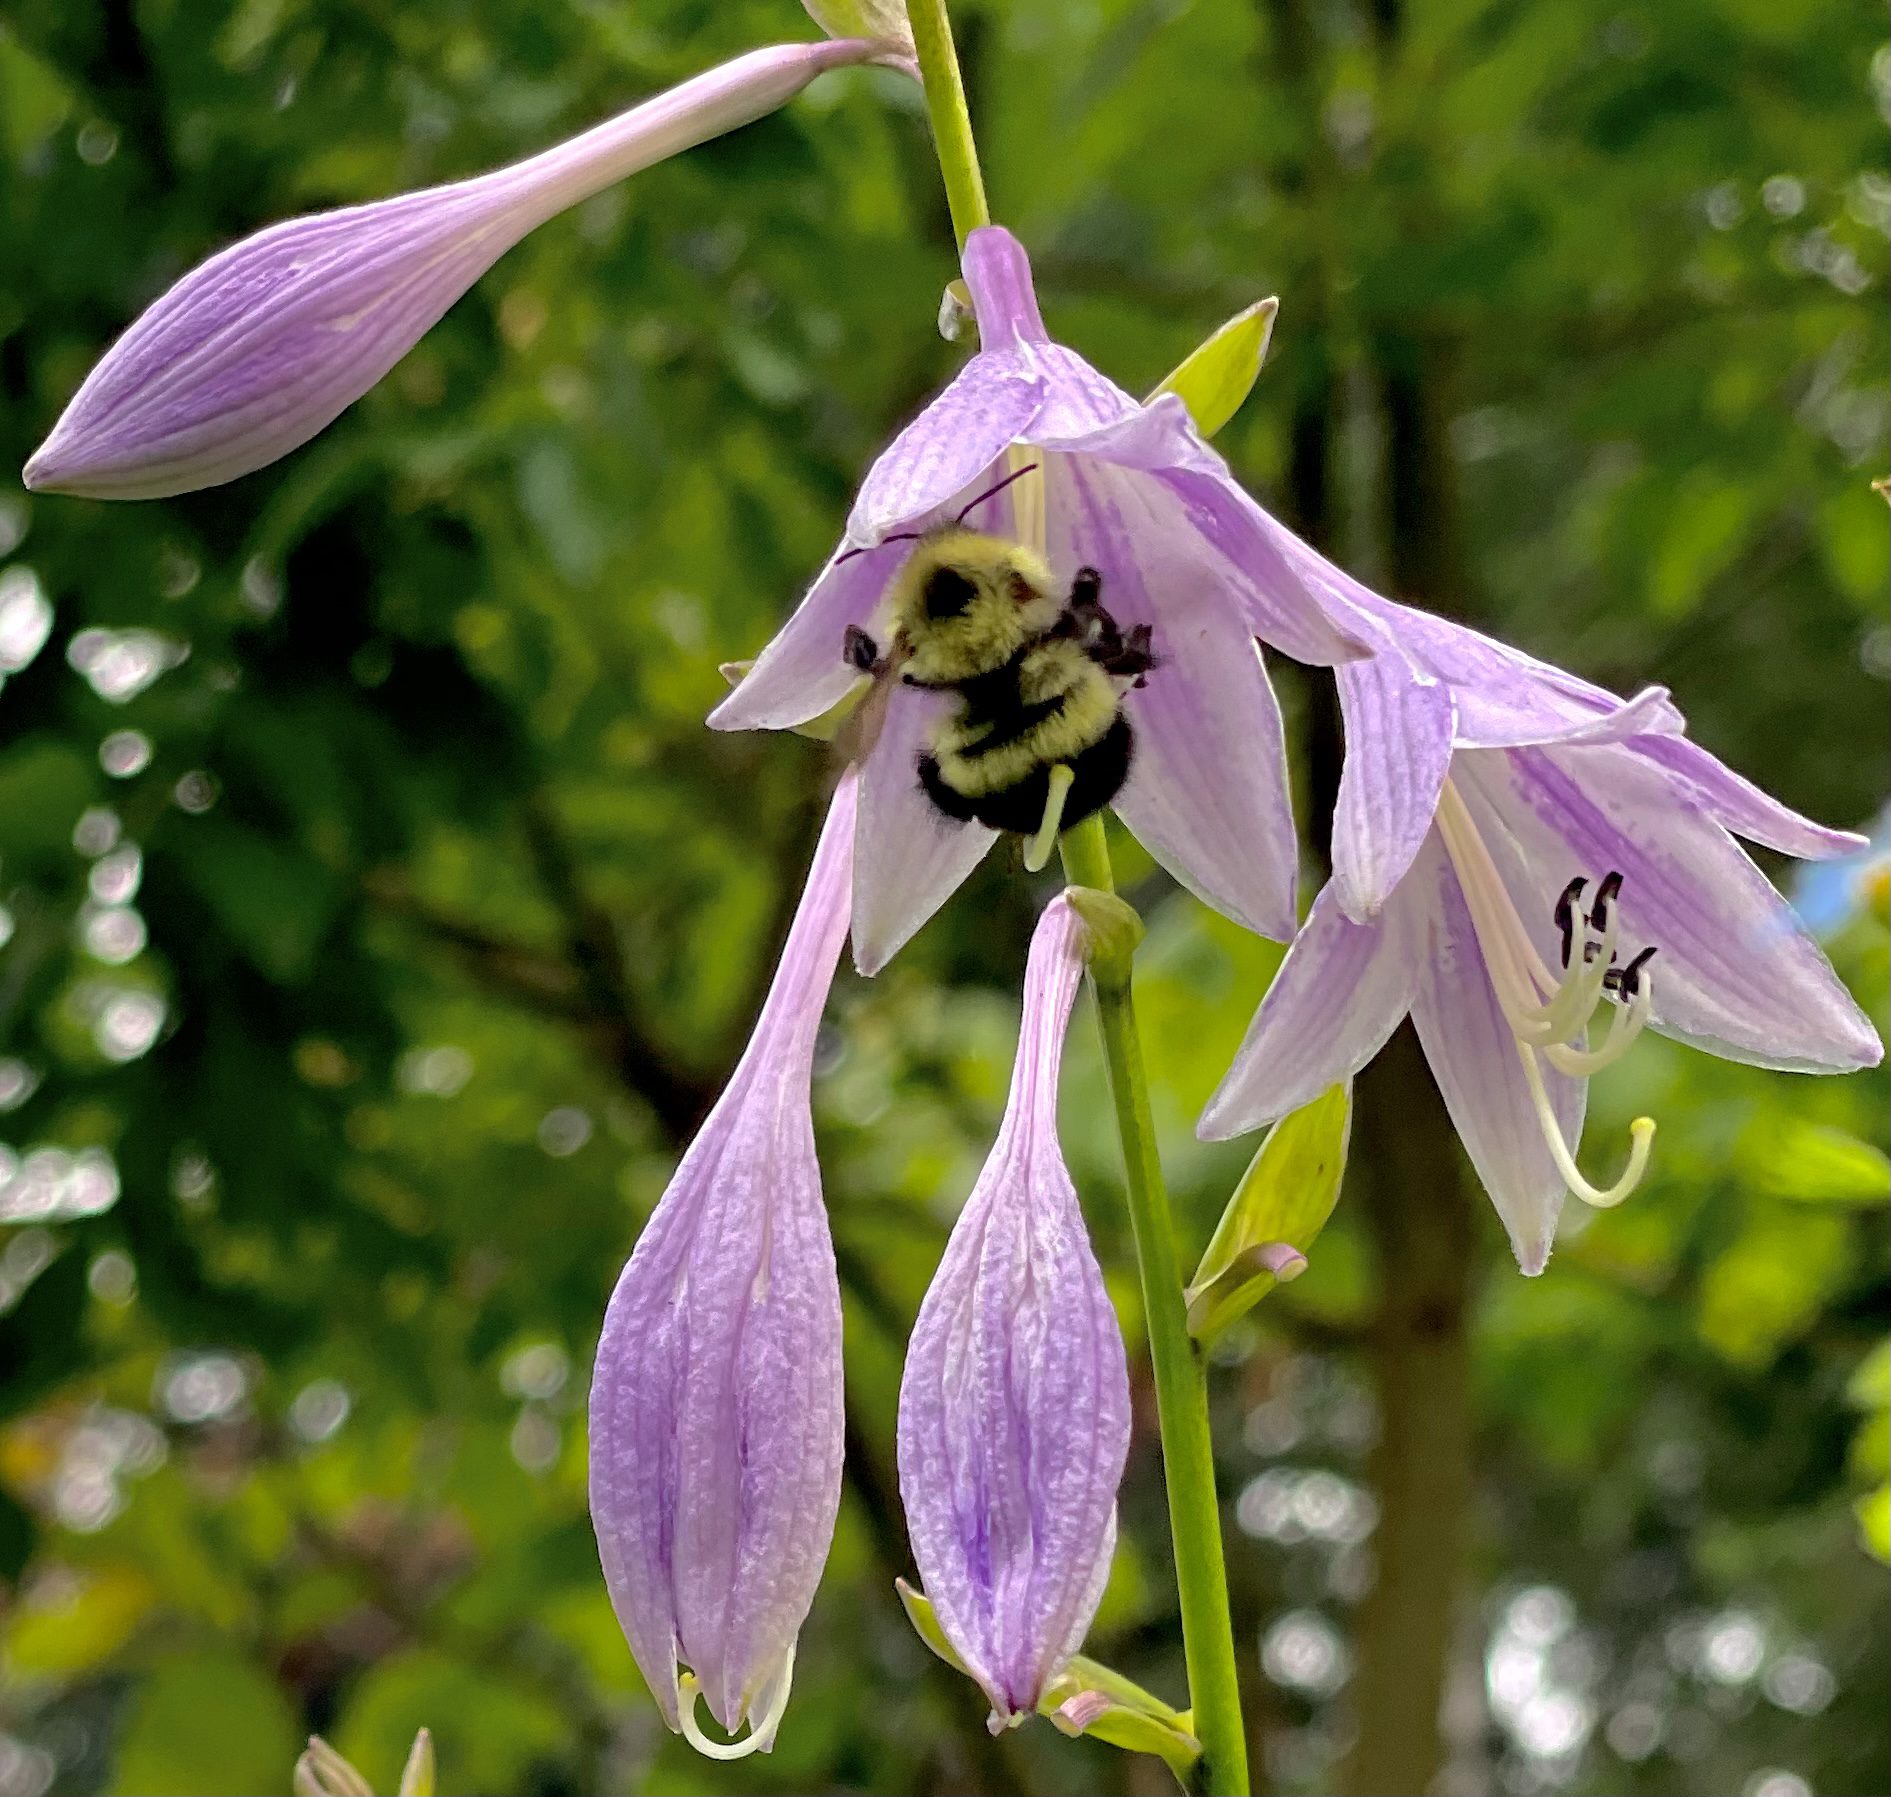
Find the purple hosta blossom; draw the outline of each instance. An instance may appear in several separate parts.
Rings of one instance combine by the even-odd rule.
[[[264,466],[306,442],[373,386],[504,252],[547,219],[638,170],[776,110],[823,70],[887,54],[882,43],[848,40],[772,47],[740,56],[538,156],[474,179],[281,223],[235,244],[189,273],[135,321],[95,367],[24,472],[26,486],[93,497],[131,499],[171,496],[227,481]]]
[[[1809,859],[1848,853],[1859,840],[1796,816],[1686,738],[1682,718],[1659,688],[1627,702],[1461,627],[1379,598],[1282,530],[1280,543],[1306,579],[1365,614],[1377,653],[1338,671],[1348,753],[1333,824],[1333,869],[1199,1129],[1224,1138],[1284,1115],[1361,1069],[1409,1012],[1453,1119],[1527,1274],[1544,1268],[1566,1190],[1597,1206],[1620,1202],[1643,1176],[1654,1124],[1636,1120],[1626,1170],[1600,1189],[1575,1167],[1589,1076],[1625,1053],[1644,1025],[1731,1059],[1796,1071],[1846,1071],[1878,1061],[1882,1046],[1823,954],[1733,836]],[[1605,1036],[1592,1046],[1587,1031],[1599,1011],[1611,1012]]]
[[[1134,760],[1114,807],[1143,843],[1186,886],[1234,920],[1277,938],[1292,934],[1297,860],[1279,713],[1256,649],[1256,636],[1303,660],[1331,664],[1358,652],[1277,548],[1270,521],[1236,483],[1172,394],[1143,407],[1046,334],[1022,247],[1001,228],[973,231],[963,258],[983,348],[877,461],[862,484],[843,542],[796,612],[709,721],[719,729],[795,727],[838,704],[858,676],[844,655],[848,627],[873,628],[888,584],[910,547],[903,537],[953,515],[1021,467],[1036,470],[978,508],[969,523],[1042,546],[1060,583],[1087,565],[1101,571],[1101,602],[1125,631],[1147,623],[1160,665],[1122,699],[1135,736]],[[915,771],[928,729],[952,695],[894,685],[883,729],[864,762],[853,940],[862,971],[879,969],[973,869],[995,838],[982,824],[949,822],[924,795]]]
[[[685,1155],[616,1286],[599,1341],[590,1405],[590,1508],[616,1616],[667,1723],[716,1758],[770,1747],[787,1697],[796,1642],[830,1546],[838,1501],[843,1446],[840,1296],[810,1120],[810,1075],[821,1012],[846,932],[857,783],[849,773],[836,793],[787,943],[752,1039],[726,1089]],[[750,1730],[734,1748],[709,1742],[694,1719],[698,1693],[725,1731]]]
[[[1085,926],[1061,895],[1045,910],[1031,945],[1021,1034],[1006,1113],[990,1156],[952,1234],[911,1336],[901,1390],[898,1431],[899,1478],[912,1547],[928,1598],[951,1645],[991,1702],[994,1729],[1030,1713],[1089,1627],[1107,1578],[1115,1536],[1115,1500],[1129,1442],[1130,1413],[1123,1343],[1057,1138],[1057,1089],[1065,1032],[1084,963]]]

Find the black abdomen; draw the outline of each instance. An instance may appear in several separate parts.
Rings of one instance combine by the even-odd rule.
[[[917,765],[920,783],[936,807],[948,817],[961,821],[976,820],[993,829],[1031,836],[1041,826],[1049,795],[1049,765],[1038,765],[1018,784],[975,796],[961,794],[944,783],[936,757],[926,753]],[[1119,714],[1105,736],[1067,761],[1074,778],[1063,809],[1062,828],[1068,829],[1111,803],[1126,781],[1135,741],[1127,718]]]

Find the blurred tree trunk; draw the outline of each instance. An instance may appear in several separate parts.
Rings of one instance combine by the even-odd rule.
[[[1367,1348],[1382,1418],[1370,1474],[1382,1513],[1374,1542],[1378,1578],[1357,1615],[1357,1666],[1350,1696],[1360,1732],[1343,1772],[1348,1797],[1418,1797],[1432,1789],[1446,1754],[1439,1721],[1467,1538],[1472,1476],[1467,1319],[1470,1270],[1476,1242],[1474,1203],[1448,1118],[1408,1022],[1359,1082],[1359,1126],[1366,1151],[1362,1194],[1378,1267],[1380,1305]],[[1386,433],[1384,501],[1390,565],[1396,594],[1456,610],[1466,585],[1456,520],[1441,351],[1411,338],[1387,336],[1375,345]]]
[[[1362,1196],[1378,1263],[1381,1301],[1367,1352],[1380,1407],[1380,1430],[1369,1473],[1382,1512],[1373,1543],[1378,1577],[1356,1616],[1357,1662],[1350,1696],[1359,1732],[1341,1784],[1348,1797],[1420,1797],[1432,1787],[1444,1757],[1439,1719],[1463,1561],[1472,1484],[1466,1303],[1475,1221],[1448,1121],[1408,1023],[1360,1080],[1359,1126],[1367,1152]]]

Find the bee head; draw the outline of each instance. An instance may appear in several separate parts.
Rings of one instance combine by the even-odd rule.
[[[928,681],[956,681],[1001,667],[1021,646],[1054,624],[1061,609],[1044,559],[1022,545],[950,524],[922,536],[893,584],[893,623],[912,650],[912,674]]]

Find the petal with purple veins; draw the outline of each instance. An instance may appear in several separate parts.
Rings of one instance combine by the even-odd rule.
[[[988,226],[973,230],[965,240],[961,268],[973,303],[982,341],[995,348],[1019,339],[1035,343],[1049,342],[1048,334],[1035,295],[1033,277],[1027,254],[1016,238],[1002,227]]]
[[[1638,737],[1630,746],[1642,756],[1690,783],[1699,793],[1704,805],[1730,833],[1803,860],[1828,860],[1855,854],[1868,846],[1868,837],[1822,826],[1786,806],[1730,768],[1703,747],[1681,736]]]
[[[1345,758],[1333,823],[1333,878],[1343,906],[1355,919],[1375,915],[1409,869],[1428,833],[1451,762],[1457,710],[1450,687],[1416,670],[1394,651],[1340,667],[1337,677],[1344,724]]]
[[[1351,607],[1304,582],[1275,542],[1273,522],[1234,480],[1224,461],[1201,438],[1179,397],[1165,394],[1146,407],[1136,407],[1052,440],[1046,415],[1034,428],[1033,440],[1049,454],[1147,475],[1155,485],[1142,502],[1151,526],[1177,538],[1194,537],[1197,556],[1244,607],[1255,634],[1299,660],[1324,665],[1353,659],[1362,652]]]
[[[1047,512],[1052,560],[1059,567],[1090,564],[1102,572],[1102,601],[1122,628],[1151,624],[1157,667],[1123,701],[1136,735],[1130,774],[1115,807],[1138,838],[1184,885],[1224,914],[1261,934],[1283,939],[1293,933],[1298,862],[1278,708],[1246,625],[1197,548],[1163,528],[1160,492],[1144,476],[1059,457],[1048,470]]]
[[[1459,757],[1489,804],[1552,886],[1561,870],[1595,876],[1615,868],[1625,875],[1619,902],[1622,959],[1653,945],[1653,1027],[1732,1059],[1785,1070],[1840,1071],[1877,1063],[1883,1051],[1876,1033],[1791,909],[1707,809],[1698,791],[1626,745],[1605,745]]]
[[[1229,1070],[1201,1117],[1197,1133],[1206,1139],[1221,1139],[1256,1129],[1311,1102],[1333,1085],[1350,1079],[1376,1054],[1409,1010],[1418,982],[1415,929],[1403,886],[1374,922],[1355,922],[1346,916],[1332,883],[1321,891],[1274,979]]]
[[[741,681],[708,716],[710,727],[722,730],[791,728],[816,717],[841,700],[860,675],[843,653],[848,626],[868,627],[889,580],[907,552],[907,544],[890,544],[849,556],[845,550],[837,552],[785,624],[771,640]]]
[[[990,1156],[955,1226],[911,1335],[899,1404],[899,1478],[914,1555],[938,1626],[992,1704],[994,1727],[1033,1710],[1087,1630],[1101,1596],[1115,1537],[1115,1501],[1131,1433],[1127,1370],[1121,1335],[1057,1141],[1057,1088],[1064,1033],[1083,968],[1083,925],[1060,896],[1039,921],[1027,974],[1023,1025],[1006,1114]]]
[[[1407,880],[1425,893],[1421,975],[1411,1011],[1419,1038],[1457,1132],[1508,1233],[1519,1266],[1526,1275],[1539,1274],[1547,1263],[1566,1188],[1545,1140],[1512,1031],[1500,1007],[1458,881],[1434,837]],[[1580,1142],[1587,1086],[1544,1065],[1543,1076],[1553,1114],[1573,1154]]]
[[[1045,402],[1047,378],[1026,349],[981,350],[877,459],[863,481],[847,524],[847,542],[855,546],[878,544],[885,536],[938,512],[995,464],[1013,442],[1024,436]]]
[[[1639,732],[1679,733],[1686,724],[1665,694],[1654,688],[1630,702],[1485,635],[1375,593],[1271,518],[1268,523],[1299,577],[1327,601],[1368,619],[1369,640],[1398,648],[1416,667],[1451,686],[1458,705],[1457,741],[1461,747],[1492,747]]]
[[[861,973],[875,975],[967,878],[997,837],[978,823],[949,820],[930,802],[919,783],[917,766],[932,731],[955,702],[951,695],[897,686],[890,695],[884,726],[862,770],[854,894],[853,954]]]

